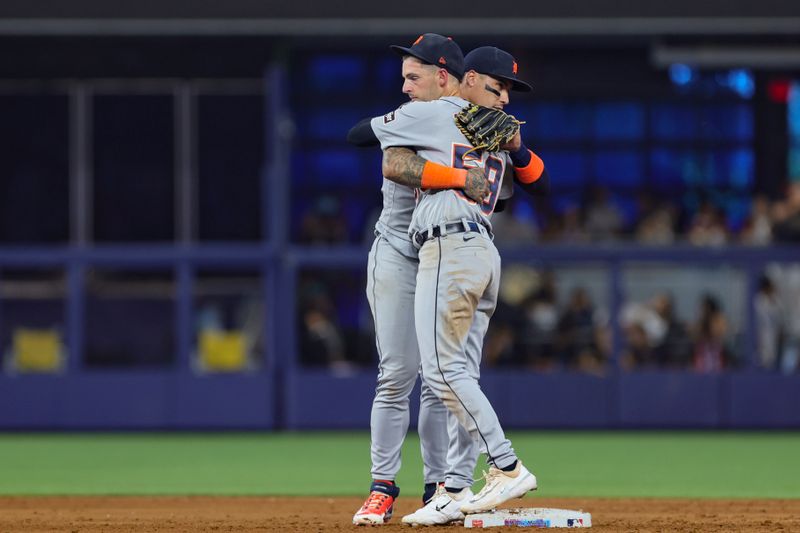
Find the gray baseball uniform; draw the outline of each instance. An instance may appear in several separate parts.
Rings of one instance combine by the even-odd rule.
[[[412,245],[408,232],[416,199],[414,189],[384,179],[382,187],[383,209],[376,225],[376,238],[370,251],[368,263],[367,297],[374,317],[379,364],[378,383],[371,413],[371,454],[373,479],[395,479],[401,465],[401,448],[409,423],[409,396],[420,372],[420,359],[413,314],[418,260],[417,249]],[[470,450],[471,437],[448,411],[440,399],[423,379],[418,427],[423,460],[425,484],[450,479],[456,488],[471,486],[478,449]]]
[[[500,257],[491,239],[491,215],[500,192],[504,173],[510,162],[506,153],[468,152],[472,147],[455,125],[453,115],[469,102],[458,97],[446,97],[432,102],[413,102],[382,118],[373,119],[372,127],[382,147],[403,146],[414,148],[418,155],[429,161],[456,167],[477,166],[485,169],[491,192],[483,202],[476,203],[457,190],[430,190],[422,192],[409,229],[420,248],[415,301],[415,325],[422,359],[423,377],[487,455],[489,462],[502,469],[516,461],[516,456],[491,405],[479,387],[479,367],[484,336],[496,305],[500,276]]]

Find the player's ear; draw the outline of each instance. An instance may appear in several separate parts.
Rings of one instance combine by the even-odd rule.
[[[437,74],[437,81],[440,88],[445,88],[448,84],[450,74],[447,70],[443,69],[438,69]]]

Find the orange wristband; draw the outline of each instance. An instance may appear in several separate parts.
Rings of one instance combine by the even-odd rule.
[[[427,161],[424,166],[421,181],[421,187],[424,189],[441,189],[464,188],[466,181],[467,169],[458,169]]]
[[[542,160],[536,154],[529,150],[531,155],[531,159],[527,166],[523,167],[514,167],[517,180],[522,183],[527,184],[533,183],[540,178],[544,169],[544,165]]]

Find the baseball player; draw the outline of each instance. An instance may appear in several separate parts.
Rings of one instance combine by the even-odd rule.
[[[529,91],[531,87],[517,78],[517,65],[510,54],[493,47],[481,47],[465,57],[465,75],[459,97],[445,97],[432,102],[414,102],[386,116],[373,119],[370,123],[384,150],[384,175],[391,180],[394,173],[421,166],[422,192],[409,229],[420,252],[415,301],[416,331],[421,353],[423,378],[470,433],[486,454],[490,466],[483,489],[476,495],[439,490],[427,506],[404,518],[404,522],[414,524],[442,523],[463,518],[462,514],[488,510],[537,488],[536,478],[517,458],[499,423],[495,412],[478,385],[480,356],[483,338],[496,304],[500,270],[500,258],[492,242],[490,218],[497,202],[506,168],[513,165],[515,180],[534,195],[550,181],[541,159],[525,147],[518,133],[505,147],[509,152],[492,153],[476,151],[455,125],[453,116],[470,101],[488,107],[502,108],[508,102],[509,90]],[[439,168],[442,164],[460,168],[482,167],[490,183],[490,193],[480,201],[471,200],[456,185],[446,190],[436,190],[425,185],[455,178]],[[414,147],[417,153],[393,152],[392,147]]]
[[[413,314],[418,258],[409,236],[409,226],[416,201],[414,189],[398,178],[397,182],[383,180],[383,209],[376,227],[376,238],[369,253],[367,294],[376,329],[376,343],[379,356],[378,382],[370,419],[371,435],[372,483],[369,496],[353,518],[353,524],[384,524],[390,519],[399,490],[394,481],[401,464],[400,450],[409,424],[409,395],[420,371],[420,361]],[[448,411],[436,395],[423,380],[418,428],[424,467],[425,492],[422,503],[431,499],[439,485],[449,476],[460,490],[471,485],[478,449],[469,434]],[[454,40],[435,34],[424,34],[409,48],[393,46],[393,50],[403,55],[403,91],[413,101],[427,101],[458,92],[459,81],[463,75],[463,54]],[[479,200],[489,193],[488,183],[481,169],[461,170],[459,183],[467,196]],[[378,145],[368,119],[352,128],[347,141],[360,146]],[[453,186],[453,181],[433,186]],[[383,118],[391,122],[391,114]]]

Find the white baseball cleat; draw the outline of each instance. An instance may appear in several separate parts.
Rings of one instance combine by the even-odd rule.
[[[508,500],[522,497],[529,491],[537,489],[537,481],[535,476],[522,465],[521,461],[517,461],[517,465],[513,472],[505,472],[491,465],[488,473],[484,472],[485,484],[479,493],[468,499],[461,506],[461,511],[465,514],[470,514],[492,510]]]
[[[449,493],[442,484],[438,486],[435,494],[427,504],[413,513],[403,517],[401,522],[414,526],[418,526],[445,525],[463,521],[465,517],[460,508],[460,502],[465,501],[474,495],[468,486],[457,493]]]

